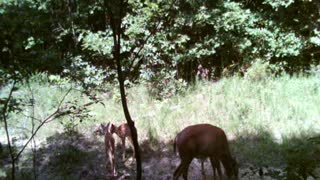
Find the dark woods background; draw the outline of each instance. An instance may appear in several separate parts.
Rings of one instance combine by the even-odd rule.
[[[141,80],[156,81],[167,78],[182,79],[188,82],[194,81],[197,73],[206,72],[203,76],[209,79],[213,79],[237,73],[243,74],[250,65],[256,61],[261,61],[276,65],[290,73],[309,70],[311,66],[319,63],[320,49],[320,26],[320,3],[316,1],[297,0],[293,1],[271,0],[244,1],[240,0],[228,1],[212,1],[200,0],[176,1],[130,0],[127,14],[123,21],[124,29],[123,41],[121,53],[127,77],[131,82],[137,82]],[[104,1],[50,0],[21,0],[17,1],[3,0],[0,3],[0,59],[2,71],[21,67],[28,73],[43,71],[53,74],[57,74],[65,76],[71,71],[81,67],[85,64],[91,67],[93,71],[103,70],[103,80],[113,81],[115,74],[115,64],[112,58],[112,38]],[[82,78],[80,75],[73,78]]]

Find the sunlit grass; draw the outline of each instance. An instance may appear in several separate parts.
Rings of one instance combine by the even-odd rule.
[[[195,85],[191,86],[181,95],[176,95],[168,99],[158,100],[150,96],[146,84],[135,85],[127,90],[129,107],[132,117],[136,123],[140,140],[170,142],[180,130],[189,125],[200,123],[209,123],[224,128],[230,140],[238,140],[232,146],[233,151],[240,154],[240,159],[249,159],[253,162],[264,164],[274,163],[272,156],[279,155],[281,147],[276,147],[288,139],[310,136],[320,131],[320,125],[318,121],[320,116],[320,79],[316,77],[294,76],[283,75],[285,76],[259,81],[253,81],[239,77],[224,78],[217,82],[199,82]],[[92,134],[93,129],[97,124],[111,122],[118,124],[125,122],[122,108],[116,87],[107,86],[113,95],[106,97],[102,104],[93,105],[90,109],[94,119],[83,119],[82,123],[78,122],[77,131]],[[68,90],[68,86],[62,87],[50,85],[46,82],[38,83],[34,81],[31,85],[35,92],[35,116],[40,119],[45,117],[53,111],[64,94]],[[10,118],[11,132],[14,136],[29,136],[23,128],[30,128],[30,119],[20,114],[12,114]],[[69,116],[47,124],[36,137],[43,140],[54,133],[64,131],[60,121],[70,121]],[[68,95],[66,101],[77,99],[79,104],[87,103],[89,98],[83,97],[78,91],[74,91]],[[26,99],[31,96],[26,87],[20,87],[19,96]],[[24,114],[30,114],[31,108],[23,109]],[[255,139],[246,139],[251,136],[259,137]],[[2,127],[0,133],[5,135]],[[249,140],[251,144],[247,146]],[[15,127],[24,127],[19,129]]]

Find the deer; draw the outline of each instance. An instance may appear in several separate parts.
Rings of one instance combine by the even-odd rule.
[[[115,164],[115,140],[113,136],[113,134],[115,130],[115,126],[111,123],[109,122],[107,125],[101,124],[98,128],[94,133],[100,135],[104,135],[104,139],[105,145],[106,156],[109,161],[110,165],[110,169],[112,173],[112,176],[117,176],[117,174]]]
[[[135,153],[133,143],[132,137],[131,135],[131,131],[128,124],[126,123],[124,123],[115,128],[115,132],[121,140],[122,144],[122,151],[123,149],[122,158],[124,162],[125,158],[125,153],[126,139],[129,139],[131,148],[133,149],[133,157],[135,157]]]
[[[121,139],[122,151],[122,158],[124,162],[126,154],[125,156],[126,143],[126,139],[128,139],[130,143],[130,145],[133,150],[133,157],[135,157],[135,155],[132,138],[130,129],[128,124],[126,123],[121,124],[118,126],[117,126],[112,123],[110,123],[110,131],[113,135],[114,133]],[[95,134],[100,135],[104,135],[104,131],[100,128],[105,125],[101,124],[98,129],[94,131]]]
[[[194,158],[200,159],[201,162],[202,176],[204,176],[204,169],[203,164],[205,159],[209,157],[214,174],[214,179],[216,179],[215,169],[216,170],[221,180],[222,176],[220,165],[220,161],[221,161],[227,175],[230,178],[234,177],[238,180],[238,164],[236,160],[231,156],[227,139],[225,132],[221,128],[208,124],[197,124],[185,128],[179,133],[177,135],[174,140],[174,153],[178,152],[181,160],[180,164],[176,169],[174,173],[174,180],[176,180],[182,175],[185,180],[187,180],[188,169],[191,162]]]

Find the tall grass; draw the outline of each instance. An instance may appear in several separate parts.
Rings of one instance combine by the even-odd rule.
[[[291,138],[308,137],[320,131],[319,119],[320,115],[320,78],[315,76],[292,76],[284,75],[276,78],[271,77],[264,80],[254,81],[247,78],[235,77],[224,78],[217,82],[200,82],[188,88],[183,94],[174,96],[160,101],[149,95],[148,86],[142,84],[133,86],[127,90],[127,98],[131,114],[136,123],[140,140],[169,142],[175,137],[176,133],[188,125],[200,123],[209,123],[224,128],[230,140],[238,139],[235,152],[241,151],[243,156],[248,156],[255,154],[253,161],[262,159],[277,153],[277,148],[271,148]],[[84,120],[77,127],[80,132],[91,133],[96,124],[112,121],[117,124],[125,122],[117,88],[110,85],[106,87],[114,94],[104,99],[104,106],[100,104],[94,105],[90,108],[95,120]],[[35,99],[36,117],[41,119],[52,112],[70,85],[68,81],[62,86],[51,85],[46,78],[42,77],[34,77],[34,81],[31,81],[31,88],[34,89]],[[21,127],[26,128],[30,127],[30,119],[20,114],[11,114],[10,119],[11,133],[15,136],[24,135]],[[45,126],[36,137],[44,139],[54,133],[63,131],[63,126],[58,122],[70,120],[68,116]],[[77,99],[80,105],[86,103],[88,99],[75,90],[67,96],[67,100]],[[266,142],[258,145],[246,146],[247,140],[243,138],[250,136],[264,137],[258,140]],[[25,85],[21,85],[20,90],[14,95],[26,99],[30,98],[30,94]],[[26,108],[22,112],[26,114],[30,113],[30,109]],[[267,156],[258,152],[262,149],[267,152]],[[247,148],[258,149],[255,153]],[[3,127],[0,132],[4,138]],[[3,95],[7,91],[3,90]]]
[[[148,95],[147,87],[143,85],[133,87],[128,90],[128,98],[130,111],[137,124],[141,138],[148,138],[148,134],[156,135],[161,140],[166,141],[172,139],[176,133],[186,126],[198,123],[210,123],[216,125],[225,129],[228,134],[234,136],[239,136],[247,134],[256,134],[262,131],[270,133],[276,142],[281,142],[284,138],[288,138],[312,133],[319,132],[320,128],[320,123],[317,122],[320,116],[320,79],[316,77],[290,76],[285,75],[277,78],[270,78],[265,81],[253,81],[238,77],[225,78],[215,83],[203,82],[189,88],[184,95],[177,95],[169,99],[159,101]],[[94,108],[99,122],[105,122],[109,121],[120,122],[124,120],[121,104],[110,99],[105,101],[106,107]]]
[[[147,86],[143,85],[138,85],[128,89],[128,100],[131,113],[141,131],[146,131],[152,130],[156,134],[163,140],[167,140],[173,137],[177,131],[188,125],[198,123],[210,123],[224,128],[231,134],[256,133],[261,130],[270,132],[278,141],[285,137],[295,136],[307,133],[318,132],[320,129],[320,123],[316,123],[320,115],[320,79],[316,77],[290,76],[285,75],[278,78],[271,78],[266,81],[253,81],[243,78],[237,77],[225,78],[216,83],[206,82],[200,82],[190,88],[182,95],[177,95],[161,101],[149,96]],[[35,98],[35,116],[40,119],[45,117],[55,108],[70,85],[69,84],[62,86],[52,85],[45,79],[44,75],[37,74],[30,80]],[[114,95],[104,101],[104,106],[100,105],[95,105],[91,107],[91,112],[97,121],[95,123],[111,121],[121,123],[124,119],[121,104],[118,98],[114,98],[118,92],[114,87]],[[23,114],[28,114],[31,109],[25,108],[22,114],[11,114],[12,124],[16,124],[17,121],[21,122],[21,126],[26,127],[28,122]],[[78,98],[79,104],[87,102],[89,100],[76,91],[74,91],[67,96],[66,101]],[[23,84],[19,91],[14,95],[26,100],[31,98],[30,91]],[[86,125],[92,124],[92,121],[83,123]],[[3,97],[6,92],[4,88],[2,95]],[[143,133],[143,135],[149,134],[147,132]]]
[[[21,140],[26,140],[31,134],[31,117],[34,116],[35,118],[35,126],[39,125],[40,121],[44,119],[54,112],[57,109],[60,102],[63,98],[67,92],[73,85],[69,82],[62,84],[55,84],[50,82],[47,73],[40,73],[33,75],[28,81],[30,82],[25,82],[18,84],[18,90],[13,93],[13,97],[21,105],[18,107],[22,110],[10,113],[8,121],[9,125],[9,129],[10,133],[14,139]],[[69,120],[65,117],[57,120],[47,124],[42,128],[40,130],[36,137],[38,141],[43,141],[47,137],[55,133],[63,130],[60,125],[61,122]],[[78,99],[83,103],[87,101],[87,98],[82,97],[79,91],[77,91],[75,87],[69,94],[65,99],[64,102],[71,101],[75,99]],[[1,122],[0,127],[1,142],[5,138],[4,133],[3,125]],[[1,90],[0,97],[7,97],[7,87]],[[34,106],[34,113],[33,115],[32,102]]]

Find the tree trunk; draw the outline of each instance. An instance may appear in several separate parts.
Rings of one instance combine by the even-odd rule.
[[[139,180],[141,179],[142,173],[141,160],[140,155],[140,151],[138,142],[138,138],[137,131],[135,127],[134,123],[130,115],[129,110],[127,104],[125,91],[124,84],[124,79],[122,74],[122,70],[120,56],[120,35],[118,34],[117,42],[115,50],[114,56],[116,60],[117,66],[118,77],[120,88],[121,100],[125,117],[129,126],[131,132],[133,143],[135,153],[136,163],[137,172],[136,179]]]
[[[126,4],[121,0],[119,4],[120,4],[119,9],[119,14],[113,14],[111,6],[108,1],[104,1],[106,7],[107,7],[108,12],[112,30],[113,32],[113,36],[114,44],[113,55],[116,62],[117,66],[118,79],[120,88],[121,100],[125,117],[128,125],[130,129],[134,148],[136,161],[136,168],[137,172],[136,177],[137,180],[141,180],[142,174],[142,167],[141,162],[140,151],[138,142],[138,138],[137,131],[135,127],[134,123],[130,115],[129,110],[127,105],[125,89],[124,84],[125,77],[123,75],[121,63],[121,58],[120,54],[121,46],[121,36],[122,32],[121,28],[122,16],[123,18],[122,13],[124,9]]]

